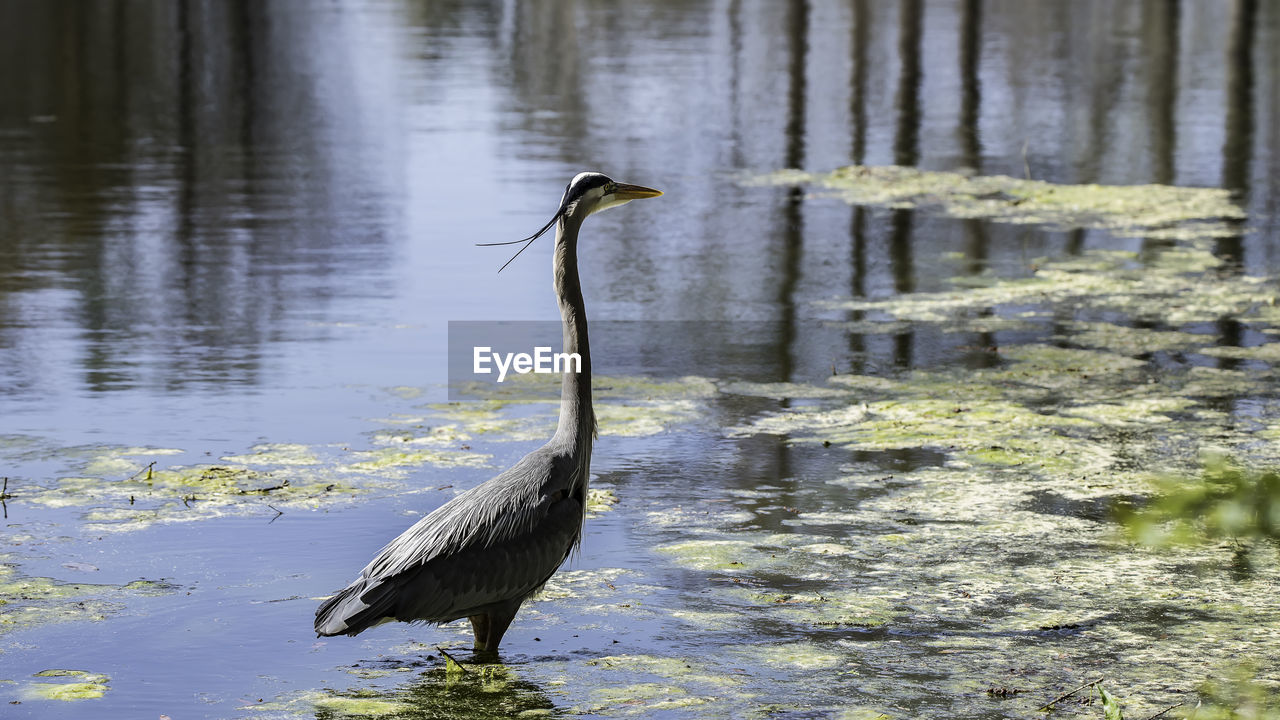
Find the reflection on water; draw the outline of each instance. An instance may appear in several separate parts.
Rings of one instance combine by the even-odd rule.
[[[3,202],[4,392],[22,399],[67,384],[91,393],[144,386],[167,392],[267,382],[292,361],[279,342],[323,340],[314,325],[377,316],[436,323],[466,315],[470,306],[498,314],[539,283],[540,263],[529,262],[476,299],[452,270],[485,265],[466,240],[519,233],[529,222],[478,220],[505,206],[539,208],[572,170],[589,165],[669,189],[664,209],[610,218],[584,260],[595,315],[768,319],[800,313],[834,285],[875,296],[936,287],[950,270],[930,260],[948,251],[965,253],[973,270],[1022,268],[1029,254],[1068,252],[1096,241],[916,218],[907,210],[867,219],[862,211],[810,206],[797,190],[747,194],[727,183],[734,169],[890,163],[1036,176],[1060,182],[1220,184],[1239,191],[1258,219],[1218,245],[1248,273],[1273,267],[1274,146],[1253,128],[1273,127],[1276,11],[1249,0],[1220,4],[1064,2],[1040,8],[997,2],[808,3],[656,3],[620,9],[573,3],[336,3],[319,10],[300,2],[13,4],[4,7],[6,101],[0,110]],[[896,365],[925,361],[902,336],[891,354]],[[452,142],[464,144],[469,164],[445,164]],[[804,355],[792,337],[779,356]]]
[[[46,371],[51,359],[79,369],[74,382],[90,393],[150,386],[171,392],[192,384],[209,387],[261,383],[262,345],[307,335],[306,321],[328,319],[325,306],[342,297],[365,295],[366,271],[386,266],[396,190],[380,164],[388,151],[361,107],[337,102],[356,88],[355,64],[336,53],[315,54],[311,42],[341,47],[341,26],[323,14],[280,13],[256,3],[101,3],[56,3],[6,4],[9,53],[24,58],[49,58],[48,63],[6,62],[8,95],[4,104],[4,224],[0,234],[6,261],[0,284],[8,309],[3,318],[7,393],[50,393]]]
[[[583,281],[592,319],[740,322],[755,334],[740,346],[712,334],[698,374],[727,380],[810,381],[838,373],[892,375],[937,367],[996,368],[1001,347],[1028,342],[1060,343],[1074,323],[1102,316],[1064,305],[1034,329],[948,329],[896,322],[869,329],[867,310],[822,311],[814,302],[834,297],[882,299],[1029,274],[1035,261],[1119,248],[1153,263],[1165,241],[944,218],[928,211],[843,205],[794,188],[739,187],[741,173],[894,164],[1078,183],[1206,185],[1232,189],[1250,217],[1211,245],[1225,275],[1269,275],[1280,268],[1280,6],[1255,0],[1025,3],[1017,0],[540,2],[388,0],[54,1],[0,4],[0,403],[0,437],[21,433],[60,448],[102,443],[181,448],[196,458],[240,455],[260,441],[345,446],[371,434],[369,419],[389,416],[387,388],[411,388],[442,400],[448,320],[555,320],[557,310],[547,290],[547,242],[495,277],[500,260],[472,243],[520,238],[544,222],[567,178],[586,167],[667,191],[661,202],[599,216],[583,233]],[[842,456],[797,450],[774,437],[730,442],[713,433],[627,446],[638,458],[599,453],[601,470],[629,494],[623,520],[602,521],[587,547],[649,563],[636,519],[689,494],[688,468],[695,468],[707,504],[767,487],[769,497],[734,501],[783,535],[795,505],[852,502],[842,491],[812,486],[851,464],[905,474],[942,463],[933,451],[898,449]],[[313,547],[336,531],[291,514],[267,530],[236,526],[239,542],[272,546],[287,535],[291,560],[262,556],[270,587],[284,597],[325,592],[333,566],[354,567],[402,512],[421,511],[432,496],[332,512],[359,535],[339,549]],[[248,682],[264,682],[267,695],[329,682],[335,662],[379,653],[376,640],[330,653],[273,681],[218,677],[220,709]],[[1210,335],[1222,346],[1257,346],[1263,335],[1233,318],[1181,324],[1107,316],[1143,329]],[[310,642],[283,609],[259,621],[250,667]],[[233,589],[243,568],[223,558],[200,581],[222,588],[194,599],[203,615],[218,603],[262,602],[261,590]],[[714,406],[714,422],[726,426],[803,401],[752,396]],[[147,575],[189,575],[147,539],[120,544]],[[63,517],[9,499],[8,513],[52,536],[72,533]],[[20,458],[0,471],[16,484],[48,482],[65,467]],[[186,676],[167,690],[130,688],[164,714],[190,701]],[[203,665],[233,652],[212,630],[193,629],[208,642],[204,655],[173,640],[175,656]],[[631,637],[647,653],[685,639],[653,618]],[[55,666],[71,635],[52,635],[23,662]],[[1256,415],[1257,397],[1220,394],[1214,411]],[[204,557],[217,542],[171,532],[165,542]],[[652,346],[618,353],[641,364],[680,341],[652,336]],[[596,640],[560,638],[555,652],[599,653]],[[1210,361],[1221,371],[1248,370],[1252,361],[1227,353]],[[559,699],[545,687],[527,688],[533,710]],[[466,469],[431,485],[476,483],[484,474]],[[308,574],[304,591],[281,579],[282,564]],[[696,575],[662,576],[691,598]],[[1193,363],[1172,353],[1158,360],[1180,368]],[[141,638],[146,622],[119,620]]]

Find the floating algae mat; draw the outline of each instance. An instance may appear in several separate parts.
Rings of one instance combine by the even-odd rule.
[[[30,700],[47,700],[74,701],[102,698],[110,688],[108,684],[110,678],[105,675],[79,670],[55,669],[42,671],[35,674],[43,681],[30,683],[26,688],[25,697]],[[58,678],[53,681],[43,680],[47,678]]]
[[[788,396],[811,401],[758,414],[725,432],[746,442],[772,434],[789,445],[862,455],[928,451],[940,459],[895,473],[858,461],[824,484],[848,491],[848,501],[783,521],[796,528],[838,528],[832,541],[849,549],[823,561],[845,564],[843,591],[878,599],[885,628],[900,636],[916,636],[910,647],[850,636],[817,643],[814,658],[857,677],[846,685],[854,695],[879,694],[916,708],[912,716],[981,715],[1027,717],[1057,693],[1102,675],[1130,716],[1146,717],[1185,701],[1170,717],[1189,717],[1207,681],[1217,708],[1250,705],[1280,710],[1271,679],[1280,675],[1280,570],[1273,540],[1202,534],[1200,542],[1172,548],[1148,548],[1131,543],[1115,523],[1113,510],[1170,490],[1171,477],[1194,483],[1206,456],[1227,455],[1246,468],[1280,467],[1280,354],[1268,337],[1277,327],[1275,278],[1232,275],[1196,236],[1145,256],[1107,251],[1039,261],[1031,278],[969,280],[948,291],[826,302],[824,308],[860,311],[897,332],[934,323],[947,332],[967,332],[963,318],[1003,312],[1027,320],[1014,343],[991,338],[987,367],[914,368],[886,378],[842,374]],[[675,545],[677,562],[694,571],[736,575],[758,598],[795,597],[801,610],[842,586],[810,582],[803,595],[790,588],[796,578],[815,577],[807,563],[758,532],[724,526],[714,545],[697,554]],[[1231,216],[1226,209],[1191,201],[1187,216],[1141,219],[1129,224],[1098,214],[1098,227],[1178,227],[1189,218]],[[1261,344],[1220,346],[1214,330],[1225,322],[1254,331]],[[1215,679],[1236,674],[1241,659],[1250,661],[1250,681],[1231,686]],[[1078,223],[1081,217],[1063,214],[1052,222]],[[1080,710],[1058,706],[1055,714],[1080,715]],[[740,602],[742,595],[724,592],[724,603]],[[944,703],[929,699],[934,691],[950,695]],[[889,677],[923,680],[895,686]],[[1210,530],[1224,525],[1217,517],[1207,519]],[[752,569],[763,552],[771,561]]]
[[[0,635],[16,630],[42,624],[103,620],[124,608],[124,602],[131,598],[171,594],[177,590],[174,586],[161,582],[138,580],[120,586],[88,583],[58,581],[50,578],[21,576],[5,557],[0,557]]]
[[[692,423],[702,417],[706,401],[717,394],[716,385],[709,379],[694,376],[665,379],[625,376],[598,376],[593,379],[593,409],[596,415],[599,435],[603,437],[645,437],[659,434],[674,426]],[[459,394],[478,399],[434,404],[428,408],[432,416],[456,423],[470,432],[500,440],[527,441],[545,440],[554,433],[560,405],[560,377],[553,375],[513,375],[501,385],[485,383],[469,383],[456,389]]]
[[[79,465],[77,474],[49,480],[26,480],[13,493],[16,501],[48,507],[82,509],[87,528],[99,531],[139,530],[155,523],[192,521],[232,514],[275,514],[282,507],[313,507],[322,503],[348,498],[358,489],[332,467],[325,468],[301,446],[265,445],[254,448],[251,454],[225,458],[223,462],[188,465],[163,465],[164,459],[181,451],[144,448],[95,448]]]
[[[497,470],[490,454],[478,451],[479,441],[541,441],[553,434],[558,408],[558,379],[519,375],[501,389],[485,400],[429,405],[422,416],[398,416],[378,421],[385,428],[368,433],[363,448],[275,443],[261,443],[244,452],[190,465],[170,464],[183,450],[169,448],[92,446],[64,448],[38,437],[7,436],[0,454],[61,463],[74,471],[56,478],[13,478],[9,502],[84,509],[84,520],[96,530],[137,530],[156,523],[193,521],[232,514],[275,514],[290,508],[314,508],[345,500],[370,489],[394,490],[410,487],[423,469],[445,470],[479,468]],[[701,416],[706,400],[717,392],[713,383],[700,377],[665,380],[626,377],[596,379],[596,410],[602,436],[643,437],[664,432],[673,425],[692,422]],[[593,513],[605,510],[618,499],[604,492],[592,496]]]
[[[980,176],[896,166],[848,166],[823,174],[786,170],[747,180],[749,184],[810,184],[852,204],[902,208],[932,208],[957,218],[980,218],[1005,223],[1045,225],[1054,228],[1094,228],[1110,230],[1118,234],[1140,234],[1148,238],[1179,239],[1231,236],[1241,231],[1230,222],[1245,219],[1245,212],[1233,202],[1229,191],[1215,188],[1192,188],[1161,185],[1114,186],[1096,185],[1068,185],[1000,176]]]

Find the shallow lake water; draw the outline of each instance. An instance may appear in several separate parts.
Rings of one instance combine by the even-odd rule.
[[[1254,468],[1280,461],[1280,309],[1280,6],[1255,2],[632,2],[116,2],[0,3],[0,477],[5,478],[0,568],[0,716],[23,718],[552,717],[1042,717],[1041,705],[1097,677],[1139,719],[1201,696],[1206,678],[1278,677],[1280,606],[1274,550],[1245,553],[1230,542],[1161,550],[1134,545],[1111,519],[1110,507],[1149,495],[1163,473],[1195,473],[1208,453]],[[590,219],[583,232],[581,268],[599,374],[593,505],[581,551],[516,618],[497,666],[471,664],[468,628],[385,625],[353,638],[314,638],[312,611],[414,519],[508,466],[551,434],[557,387],[529,377],[448,394],[448,322],[493,320],[556,329],[546,239],[498,275],[508,251],[473,244],[522,238],[545,223],[569,178],[587,168],[667,193]],[[1158,184],[1211,189],[1183,196],[1081,190],[1077,186]],[[1103,717],[1084,691],[1055,706],[1056,716]],[[967,179],[1003,175],[1045,183],[963,191]],[[920,174],[827,173],[847,165],[919,167]],[[1070,213],[1044,200],[1076,192]]]

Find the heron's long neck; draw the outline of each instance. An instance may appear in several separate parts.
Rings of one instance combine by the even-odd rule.
[[[576,353],[581,359],[581,372],[573,372],[577,369],[571,361],[563,372],[561,406],[556,439],[574,448],[582,462],[587,462],[596,429],[591,392],[591,361],[589,348],[587,320],[578,271],[577,248],[578,233],[582,220],[563,216],[557,225],[554,265],[554,284],[562,319],[563,353]]]

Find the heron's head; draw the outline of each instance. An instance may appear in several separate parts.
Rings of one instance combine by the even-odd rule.
[[[534,241],[563,219],[580,222],[593,213],[625,204],[631,200],[656,197],[662,195],[661,191],[643,186],[620,183],[598,172],[582,172],[575,176],[567,186],[558,209],[550,221],[530,237],[518,241],[478,244],[485,246],[525,243],[517,253],[500,268],[499,273]]]
[[[575,176],[566,187],[556,218],[565,217],[583,218],[595,212],[622,205],[632,200],[655,197],[662,195],[661,191],[642,186],[619,183],[598,172],[583,172]]]

